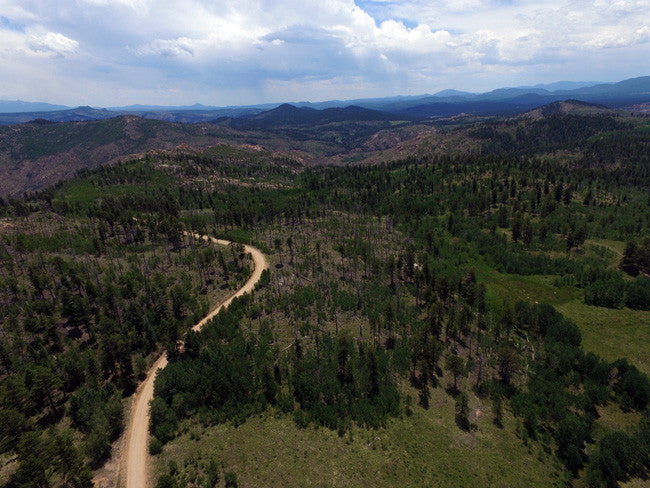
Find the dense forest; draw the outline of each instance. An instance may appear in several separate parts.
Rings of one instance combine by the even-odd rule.
[[[7,461],[18,465],[12,482],[18,486],[45,486],[56,479],[77,486],[88,486],[91,474],[87,467],[97,467],[110,456],[112,442],[121,434],[123,423],[123,397],[132,393],[138,381],[162,347],[173,349],[177,340],[208,311],[210,297],[238,285],[244,276],[246,265],[234,250],[222,249],[183,236],[179,226],[168,221],[113,220],[109,217],[56,218],[51,214],[37,212],[4,224],[0,253],[2,274],[1,303],[2,341],[0,349],[2,372],[2,452],[16,454]]]
[[[91,470],[102,464],[122,430],[124,405],[140,376],[164,348],[171,364],[157,375],[151,411],[151,455],[163,453],[192,421],[206,427],[229,423],[240,425],[264,411],[290,417],[298,429],[325,428],[344,438],[355,429],[380,430],[410,417],[416,409],[433,410],[432,395],[440,389],[454,401],[454,429],[471,434],[482,427],[470,404],[477,397],[490,404],[490,422],[504,430],[506,415],[514,416],[518,441],[559,461],[558,481],[600,487],[650,475],[650,386],[645,342],[640,357],[603,357],[585,348],[581,328],[543,296],[519,296],[516,290],[497,288],[497,279],[532,280],[549,295],[568,295],[580,309],[636,314],[642,334],[650,325],[650,211],[647,125],[603,116],[551,116],[516,129],[508,121],[458,129],[485,143],[477,154],[410,156],[387,164],[304,167],[296,160],[265,151],[219,146],[206,150],[159,151],[115,166],[82,171],[75,179],[19,199],[1,201],[0,273],[2,449],[2,482],[9,486],[90,486]],[[200,332],[187,332],[217,300],[242,284],[249,272],[248,259],[237,246],[223,248],[192,238],[190,231],[254,245],[270,256],[273,265],[253,294],[236,300]],[[237,485],[237,473],[213,460],[194,470],[172,463],[159,473],[157,487]],[[622,428],[609,428],[605,411],[613,406],[635,421]],[[562,152],[579,147],[579,155]]]

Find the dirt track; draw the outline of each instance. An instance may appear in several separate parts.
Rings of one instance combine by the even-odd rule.
[[[148,372],[145,380],[138,388],[133,397],[119,463],[118,479],[119,485],[128,488],[145,488],[154,485],[149,478],[149,458],[148,447],[149,435],[148,431],[149,423],[149,402],[153,399],[154,382],[157,371],[167,365],[166,354],[163,354],[154,364]],[[253,273],[243,287],[220,304],[191,329],[198,331],[223,308],[227,307],[235,297],[251,292],[261,276],[263,270],[268,267],[266,259],[262,252],[252,246],[244,245],[245,252],[251,254],[255,267]],[[209,240],[221,245],[229,245],[230,241],[220,240],[207,236],[201,236],[194,234],[195,238]]]

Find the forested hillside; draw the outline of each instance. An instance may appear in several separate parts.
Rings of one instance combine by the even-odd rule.
[[[74,176],[77,171],[116,163],[155,150],[173,150],[179,148],[204,148],[222,144],[247,148],[263,146],[267,150],[305,164],[324,163],[333,158],[343,158],[379,131],[411,125],[409,120],[390,120],[396,118],[383,113],[353,107],[320,111],[284,106],[255,117],[234,119],[224,118],[204,123],[190,124],[151,120],[133,116],[123,116],[79,122],[51,122],[39,118],[28,123],[0,127],[0,197],[18,197],[29,191],[37,191]],[[394,137],[384,138],[384,146],[389,147],[395,144]]]
[[[152,413],[150,453],[156,457],[156,486],[302,486],[332,480],[331,486],[363,486],[371,477],[378,486],[491,486],[497,481],[508,486],[617,486],[620,481],[644,482],[650,473],[650,265],[650,169],[647,119],[553,111],[533,117],[435,129],[440,132],[402,149],[402,158],[379,164],[304,167],[291,158],[262,150],[218,146],[204,150],[157,151],[113,166],[84,171],[74,179],[2,205],[1,304],[3,343],[1,384],[3,426],[0,481],[11,486],[89,486],[90,471],[105,460],[121,429],[122,407],[138,378],[164,346],[171,364],[157,375]],[[256,245],[273,262],[254,294],[238,299],[199,332],[184,333],[218,300],[248,276],[247,258],[234,246],[225,250],[187,237],[184,230]],[[432,140],[463,143],[447,153]]]

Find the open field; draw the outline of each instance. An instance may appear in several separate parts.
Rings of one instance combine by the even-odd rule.
[[[205,428],[193,421],[184,423],[185,433],[167,445],[156,461],[159,473],[165,470],[172,459],[190,482],[202,470],[198,468],[213,458],[223,465],[223,470],[236,473],[240,486],[253,487],[414,487],[470,487],[483,486],[506,487],[540,487],[559,486],[558,467],[538,446],[526,447],[515,434],[516,420],[508,414],[504,417],[504,428],[498,428],[493,424],[490,403],[471,395],[471,420],[477,424],[477,430],[466,434],[454,424],[454,401],[442,388],[432,390],[431,405],[428,411],[414,405],[412,415],[391,420],[384,429],[370,430],[355,428],[340,438],[335,431],[318,427],[298,428],[290,415],[275,415],[270,411],[249,419],[238,427],[228,424]],[[480,410],[481,415],[477,420],[476,413]]]
[[[623,357],[627,358],[646,374],[650,374],[650,311],[643,311],[626,309],[612,309],[601,307],[589,306],[578,300],[573,300],[557,306],[558,310],[577,324],[582,332],[583,346],[586,351],[591,351],[610,361]]]
[[[577,324],[582,334],[582,343],[585,351],[595,353],[610,361],[624,357],[628,359],[646,374],[650,374],[650,312],[626,308],[616,309],[586,305],[582,299],[583,291],[574,287],[557,287],[553,285],[554,276],[544,276],[536,275],[530,276],[512,275],[500,273],[485,266],[477,270],[477,277],[486,283],[489,299],[497,301],[504,300],[511,303],[520,300],[550,304]]]

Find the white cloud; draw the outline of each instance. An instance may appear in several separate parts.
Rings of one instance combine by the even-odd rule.
[[[73,54],[77,52],[79,48],[79,43],[75,40],[71,39],[60,33],[52,32],[48,32],[41,35],[34,35],[30,36],[28,43],[29,48],[33,51],[40,54],[61,56]]]
[[[171,40],[157,39],[134,50],[138,55],[145,56],[151,55],[158,56],[194,56],[194,50],[193,45],[195,41],[188,38],[177,38],[179,39]]]
[[[586,42],[586,46],[597,49],[608,48],[621,48],[646,43],[650,41],[650,28],[643,26],[632,32],[613,29],[611,28],[601,30]]]
[[[149,0],[78,0],[83,4],[94,6],[111,7],[120,6],[124,6],[132,9],[135,11],[147,12],[150,2]]]
[[[320,98],[336,92],[336,98],[361,96],[360,89],[372,96],[429,92],[448,87],[483,90],[506,84],[554,81],[561,78],[614,80],[639,75],[650,52],[650,33],[647,16],[650,0],[524,0],[520,1],[486,0],[249,0],[240,3],[229,0],[59,0],[55,3],[38,0],[1,0],[0,5],[0,96],[6,91],[20,68],[36,75],[33,82],[26,82],[14,96],[28,98],[45,83],[66,87],[57,102],[75,103],[61,97],[84,93],[97,104],[112,105],[115,96],[143,103],[241,103],[283,99]]]

